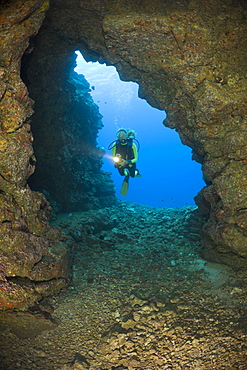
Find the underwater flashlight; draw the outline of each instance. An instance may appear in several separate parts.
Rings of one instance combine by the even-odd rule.
[[[113,158],[114,162],[116,163],[120,162],[120,159],[122,159],[118,156],[114,157]]]
[[[123,161],[123,160],[120,154],[116,154],[115,158],[114,156],[113,159],[115,163],[117,163],[121,164]]]

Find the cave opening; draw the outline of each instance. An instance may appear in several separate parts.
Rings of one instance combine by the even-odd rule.
[[[34,135],[34,149],[37,160],[35,173],[27,180],[32,189],[43,193],[51,203],[55,213],[71,212],[107,206],[114,203],[113,179],[116,189],[116,196],[123,200],[155,207],[172,207],[195,206],[193,198],[204,185],[200,165],[191,159],[191,150],[188,146],[182,145],[177,131],[166,127],[162,123],[166,116],[165,112],[152,107],[146,100],[138,97],[139,84],[132,82],[121,81],[115,67],[85,61],[80,53],[68,50],[66,59],[58,62],[63,65],[64,77],[48,64],[45,69],[36,53],[25,54],[22,61],[22,78],[28,87],[30,96],[35,101],[34,112],[32,119],[32,131]],[[113,167],[111,153],[107,148],[110,143],[114,141],[117,129],[124,126],[134,129],[137,133],[137,138],[141,145],[138,162],[142,177],[131,181],[127,197],[122,197],[119,193],[123,179]],[[106,160],[103,156],[104,152],[100,147],[106,149]],[[37,75],[37,64],[40,64],[40,71]],[[105,160],[101,168],[101,157]],[[82,79],[80,74],[85,75]]]
[[[99,111],[102,116],[103,127],[99,131],[97,141],[99,146],[105,150],[106,154],[103,158],[102,170],[110,172],[116,188],[116,196],[121,199],[130,201],[135,203],[144,204],[155,207],[171,207],[195,206],[193,198],[205,184],[203,180],[200,165],[191,159],[191,148],[182,145],[178,133],[162,124],[166,117],[166,112],[152,107],[145,99],[141,99],[138,95],[139,85],[131,81],[121,81],[115,67],[95,62],[86,62],[81,53],[77,50],[76,66],[75,70],[78,74],[82,74],[90,84],[91,94],[95,102],[99,107]],[[139,152],[138,164],[142,177],[131,182],[126,198],[119,193],[123,179],[113,167],[111,152],[108,148],[109,144],[116,139],[116,131],[122,127],[134,129],[141,148]]]

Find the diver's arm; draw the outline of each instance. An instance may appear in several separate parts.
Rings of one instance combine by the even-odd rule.
[[[112,157],[115,157],[116,155],[116,143],[115,143],[112,149]]]
[[[112,148],[112,157],[114,161],[114,167],[117,168],[122,167],[124,166],[126,161],[122,159],[120,154],[116,154],[116,142]]]
[[[132,163],[136,163],[138,159],[138,153],[136,145],[133,143],[132,146],[134,157],[133,159],[128,162]]]

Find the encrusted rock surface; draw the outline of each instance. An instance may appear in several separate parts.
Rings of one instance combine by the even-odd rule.
[[[200,231],[203,220],[192,206],[179,209],[160,209],[132,204],[127,202],[120,202],[117,206],[96,211],[94,210],[60,215],[55,222],[75,244],[74,277],[71,286],[58,296],[49,299],[40,308],[43,312],[44,317],[37,310],[34,316],[22,313],[6,313],[0,317],[0,326],[1,334],[0,353],[4,354],[1,365],[6,370],[17,368],[21,370],[35,369],[40,370],[164,370],[246,370],[247,353],[246,338],[246,273],[237,277],[235,271],[226,266],[202,260],[199,254],[200,248]]]
[[[60,291],[66,284],[69,274],[68,252],[59,232],[49,225],[51,207],[42,194],[31,191],[26,183],[28,178],[34,171],[34,161],[30,123],[26,120],[33,112],[32,108],[33,102],[28,96],[27,89],[20,77],[20,69],[21,57],[29,45],[29,39],[37,33],[45,15],[48,5],[46,1],[32,1],[27,2],[19,1],[1,2],[0,22],[1,26],[0,37],[1,52],[0,57],[0,76],[1,80],[0,101],[0,117],[1,121],[0,142],[0,294],[0,308],[4,310],[13,309],[25,310],[48,294]]]

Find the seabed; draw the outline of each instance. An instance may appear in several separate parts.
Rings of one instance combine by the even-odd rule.
[[[22,369],[59,370],[79,369],[84,370],[151,370],[158,369],[185,370],[247,370],[247,345],[246,340],[247,314],[246,273],[233,271],[230,267],[205,261],[200,256],[200,231],[202,221],[195,208],[189,207],[170,209],[149,207],[121,201],[117,206],[100,210],[60,215],[54,222],[54,226],[60,226],[74,249],[73,278],[69,287],[57,296],[47,299],[41,303],[39,312],[19,313],[15,312],[3,314],[1,320],[1,342],[0,349],[2,370]]]

